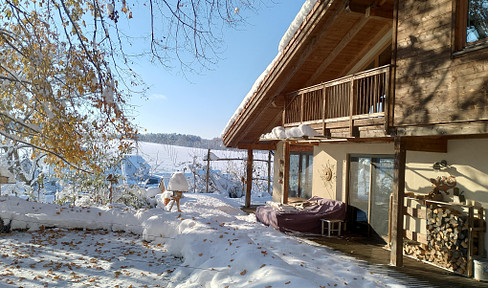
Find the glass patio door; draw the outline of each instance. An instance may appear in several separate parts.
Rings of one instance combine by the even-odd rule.
[[[373,233],[387,240],[389,229],[389,205],[393,184],[393,168],[394,160],[392,156],[351,155],[350,160],[349,187],[349,197],[348,202],[349,206],[353,208],[350,216],[352,221],[352,226],[361,232]]]
[[[307,199],[312,197],[312,187],[313,153],[309,152],[292,152],[290,155],[290,163],[289,186],[288,197],[298,197]]]

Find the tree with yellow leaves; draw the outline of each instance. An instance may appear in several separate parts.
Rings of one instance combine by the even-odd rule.
[[[34,154],[45,153],[47,163],[54,164],[59,168],[72,167],[82,170],[100,172],[100,162],[107,151],[114,152],[114,146],[123,153],[129,148],[128,142],[122,140],[135,138],[138,130],[131,124],[128,100],[133,91],[143,92],[142,83],[130,67],[131,60],[124,50],[132,44],[118,26],[122,20],[127,24],[133,17],[132,10],[135,4],[122,0],[5,0],[0,2],[0,137],[3,142],[21,143],[34,148]],[[195,58],[203,67],[214,59],[206,53],[213,53],[219,39],[211,32],[217,19],[223,23],[232,24],[239,18],[238,7],[251,7],[250,2],[239,0],[198,1],[183,1],[149,0],[136,3],[145,8],[149,17],[142,15],[137,16],[148,20],[148,36],[148,50],[153,59],[165,65],[170,58],[179,59],[183,67],[194,67]]]
[[[93,171],[97,171],[97,158],[113,144],[112,140],[130,138],[134,137],[136,131],[124,112],[126,97],[119,91],[118,84],[107,60],[107,52],[98,43],[96,33],[90,41],[82,27],[87,24],[82,19],[89,13],[96,13],[94,7],[78,1],[5,1],[0,7],[0,84],[0,134],[7,140],[27,144],[39,152],[47,152],[47,162],[62,168],[67,165]],[[127,143],[119,142],[118,146],[122,151],[127,147]]]

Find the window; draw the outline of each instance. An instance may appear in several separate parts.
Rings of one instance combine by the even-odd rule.
[[[313,157],[313,153],[309,152],[292,152],[290,155],[290,163],[289,186],[288,197],[298,197],[307,199],[312,197],[312,193]]]
[[[454,45],[456,51],[487,46],[488,42],[488,0],[456,0],[456,18],[455,41]]]

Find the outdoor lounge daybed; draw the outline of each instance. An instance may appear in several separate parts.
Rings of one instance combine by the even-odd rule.
[[[321,223],[320,219],[324,219],[345,220],[346,208],[345,203],[339,201],[317,197],[315,196],[304,202],[288,205],[282,204],[274,205],[270,202],[269,205],[257,207],[256,212],[256,216],[257,220],[269,226],[269,225],[283,232],[288,231],[294,231],[306,233],[321,233]]]

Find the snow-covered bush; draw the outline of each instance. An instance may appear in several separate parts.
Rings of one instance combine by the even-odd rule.
[[[113,188],[113,203],[118,203],[138,209],[140,208],[153,207],[155,206],[154,202],[150,201],[148,197],[146,197],[146,190],[136,185],[124,184]]]

